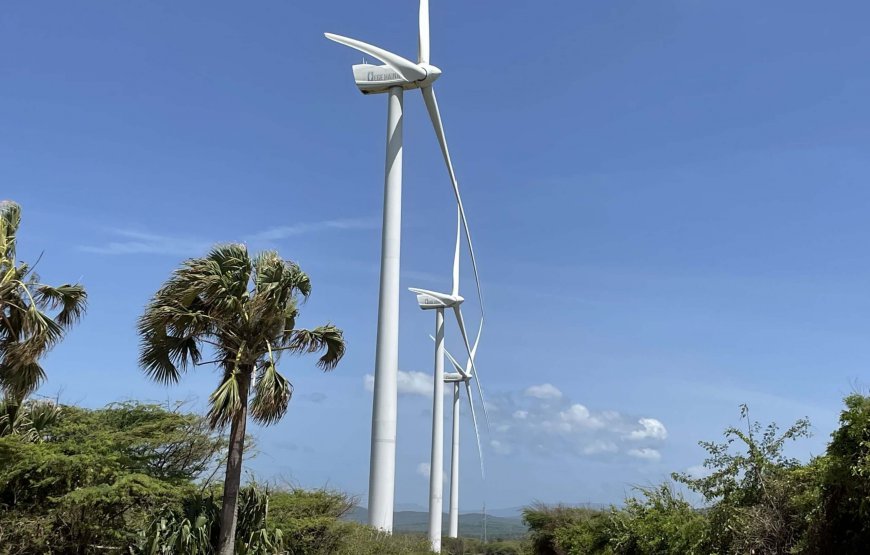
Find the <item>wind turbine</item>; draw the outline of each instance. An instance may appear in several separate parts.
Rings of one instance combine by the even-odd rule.
[[[485,481],[485,475],[483,455],[470,381],[476,378],[476,372],[472,372],[472,360],[475,356],[483,326],[482,319],[467,363],[464,370],[449,352],[445,352],[456,372],[444,375],[444,381],[453,385],[452,444],[450,479],[450,500],[448,537],[458,538],[459,510],[459,467],[460,431],[459,426],[461,397],[460,392],[460,383],[464,384],[467,396],[476,438],[480,465],[481,476]],[[481,393],[481,401],[486,414],[486,406]]]
[[[417,88],[421,90],[451,180],[472,262],[482,313],[483,307],[476,262],[457,180],[449,153],[433,84],[441,76],[441,70],[430,64],[429,13],[429,0],[420,0],[419,16],[418,59],[416,63],[386,50],[358,40],[328,33],[326,38],[360,51],[380,61],[384,65],[360,64],[353,66],[354,79],[362,94],[388,93],[387,136],[383,225],[376,356],[373,403],[369,493],[369,524],[377,529],[392,531],[395,475],[398,353],[398,319],[401,224],[403,91]]]
[[[444,309],[452,308],[469,356],[469,368],[474,369],[473,359],[482,329],[482,320],[475,343],[474,350],[470,347],[460,305],[465,301],[459,294],[459,273],[461,224],[463,220],[461,211],[457,208],[457,224],[453,266],[453,282],[451,294],[416,288],[408,288],[411,292],[416,293],[419,306],[424,310],[436,310],[436,331],[434,339],[436,344],[433,384],[433,408],[432,441],[430,467],[429,518],[429,538],[433,551],[440,552],[441,546],[443,494],[443,417],[444,403],[443,394],[445,378],[444,369]],[[454,419],[459,408],[457,395],[458,379],[454,389]],[[470,374],[454,363],[459,372],[461,380],[470,379]],[[454,441],[458,441],[458,431],[454,423]],[[454,456],[458,456],[458,451],[454,447]]]

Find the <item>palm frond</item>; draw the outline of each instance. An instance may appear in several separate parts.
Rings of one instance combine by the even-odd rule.
[[[143,330],[140,326],[140,333],[142,337],[140,348],[139,364],[150,378],[166,385],[178,382],[185,367],[179,368],[173,363],[170,351],[167,347],[167,336],[164,330]]]
[[[259,371],[256,385],[254,389],[254,396],[251,406],[251,415],[254,420],[264,425],[274,424],[282,418],[286,412],[293,392],[293,385],[278,372],[273,360],[266,360]]]
[[[86,309],[87,303],[87,293],[80,284],[65,284],[60,286],[41,285],[37,287],[34,296],[37,303],[52,310],[61,309],[54,318],[58,324],[64,327],[69,327],[80,319]]]
[[[22,399],[37,389],[45,379],[46,375],[44,370],[39,363],[31,359],[26,362],[11,366],[6,364],[0,365],[0,388],[15,398]]]
[[[346,345],[343,336],[343,331],[331,324],[310,330],[302,329],[293,330],[287,349],[299,353],[312,353],[324,350],[327,351],[319,358],[317,366],[326,371],[334,369],[345,353]]]
[[[20,207],[17,203],[10,201],[0,201],[0,257],[10,261],[14,266],[15,250],[16,241],[15,236],[20,225],[21,211]]]
[[[241,377],[238,371],[232,371],[225,374],[224,380],[221,384],[211,395],[209,399],[210,407],[208,413],[209,422],[212,428],[218,428],[229,424],[242,408],[242,399],[240,391],[241,387],[239,381]]]

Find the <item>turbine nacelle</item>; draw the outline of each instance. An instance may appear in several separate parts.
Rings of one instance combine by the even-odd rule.
[[[459,295],[454,295],[415,288],[409,288],[410,291],[417,294],[417,301],[420,308],[424,310],[435,309],[440,309],[457,307],[464,302],[464,298]]]
[[[441,70],[434,66],[427,64],[418,65],[425,73],[424,78],[414,81],[408,81],[393,68],[388,65],[376,65],[364,63],[352,66],[355,83],[363,94],[375,94],[388,92],[390,88],[397,86],[407,90],[428,86],[441,76]]]

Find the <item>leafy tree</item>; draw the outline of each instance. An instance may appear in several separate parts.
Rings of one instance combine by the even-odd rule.
[[[627,499],[624,509],[611,509],[609,528],[610,536],[607,546],[614,554],[625,555],[707,555],[713,552],[708,542],[708,520],[687,502],[666,483],[654,488],[643,488],[639,490],[642,497]],[[571,550],[572,554],[586,553],[589,551]]]
[[[135,543],[139,531],[145,527],[152,513],[168,506],[175,506],[198,491],[193,481],[200,478],[208,468],[215,465],[224,446],[223,440],[212,432],[201,417],[162,407],[131,402],[113,405],[96,411],[67,406],[59,406],[59,415],[40,432],[40,441],[35,443],[18,433],[0,439],[0,554],[89,554],[100,547],[117,551]]]
[[[707,555],[711,553],[707,540],[707,519],[666,484],[655,488],[639,488],[640,496],[626,499],[624,507],[604,511],[558,506],[539,505],[524,510],[524,519],[530,527],[533,553],[537,555]]]
[[[765,426],[750,420],[748,406],[741,405],[741,417],[747,428],[729,427],[724,433],[725,443],[699,442],[709,454],[703,465],[710,470],[709,476],[693,477],[683,473],[674,473],[673,478],[704,496],[705,500],[713,504],[709,511],[713,546],[720,552],[754,553],[759,555],[787,553],[800,544],[806,531],[807,521],[801,496],[812,486],[799,461],[784,454],[785,443],[810,436],[808,419],[801,419],[781,433],[776,423]]]
[[[597,526],[606,514],[600,511],[583,508],[577,508],[564,505],[547,505],[539,503],[523,509],[523,522],[529,527],[532,548],[535,555],[566,555],[570,552],[560,543],[560,539],[564,539],[567,530],[571,530],[570,534],[583,533]],[[589,540],[598,547],[603,547],[600,536],[595,540]]]
[[[31,265],[16,260],[17,234],[21,219],[21,209],[15,202],[3,201],[0,205],[0,387],[5,397],[4,406],[7,416],[5,433],[13,432],[18,418],[16,413],[23,400],[39,386],[45,378],[45,372],[38,361],[61,340],[66,332],[82,315],[86,307],[87,294],[80,284],[65,284],[58,286],[43,284]]]
[[[190,366],[204,364],[201,353],[210,345],[222,372],[221,382],[210,397],[209,421],[213,428],[230,425],[229,447],[220,520],[219,555],[233,555],[238,495],[240,486],[246,424],[249,411],[254,420],[265,425],[277,422],[285,414],[292,392],[291,383],[277,371],[277,361],[284,352],[305,353],[324,351],[317,364],[324,370],[333,369],[344,355],[345,347],[342,331],[331,324],[308,330],[295,328],[300,297],[307,298],[311,290],[310,280],[298,265],[280,258],[277,253],[268,251],[251,258],[244,244],[216,246],[206,257],[187,260],[154,296],[139,321],[141,341],[140,364],[149,376],[158,382],[175,383]]]
[[[820,504],[818,512],[814,515],[809,542],[811,553],[864,553],[870,544],[870,398],[855,393],[845,399],[846,408],[841,412],[839,428],[834,431],[825,457],[817,462],[817,473],[820,477]]]
[[[317,555],[335,552],[344,541],[348,524],[339,520],[357,504],[355,499],[340,492],[323,489],[309,490],[293,488],[288,490],[277,490],[272,493],[270,500],[269,525],[270,529],[279,529],[283,531],[286,545],[290,547],[294,555]]]

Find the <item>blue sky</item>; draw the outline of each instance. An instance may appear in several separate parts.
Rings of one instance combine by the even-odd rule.
[[[436,86],[478,251],[489,319],[478,362],[493,419],[486,443],[487,484],[479,479],[469,421],[463,429],[463,508],[513,506],[533,501],[616,502],[635,484],[651,483],[702,462],[697,440],[717,438],[746,402],[755,418],[785,424],[809,415],[817,435],[794,449],[802,458],[823,450],[845,394],[864,386],[870,351],[869,187],[870,89],[866,3],[658,1],[507,3],[432,0],[432,61],[445,72]],[[303,265],[316,286],[300,324],[335,323],[346,330],[349,353],[336,371],[324,376],[305,358],[284,361],[297,392],[285,420],[257,433],[259,454],[249,467],[260,477],[366,494],[371,400],[365,382],[373,367],[386,98],[359,95],[349,69],[361,56],[323,39],[324,30],[350,35],[414,57],[416,45],[416,1],[376,0],[369,2],[162,2],[10,4],[0,14],[0,193],[25,207],[20,254],[30,261],[45,251],[39,270],[47,282],[81,279],[91,293],[89,315],[46,360],[49,378],[41,392],[93,407],[128,398],[187,400],[201,408],[218,378],[204,367],[171,389],[149,383],[138,368],[135,322],[148,298],[183,258],[203,254],[215,241],[246,241],[253,249],[274,248]],[[454,211],[449,185],[419,94],[406,94],[403,286],[444,287],[448,285]],[[430,402],[419,385],[431,370],[430,315],[419,311],[410,293],[402,296],[400,368],[407,373],[401,398],[396,502],[425,505]],[[448,347],[460,351],[454,333]]]

